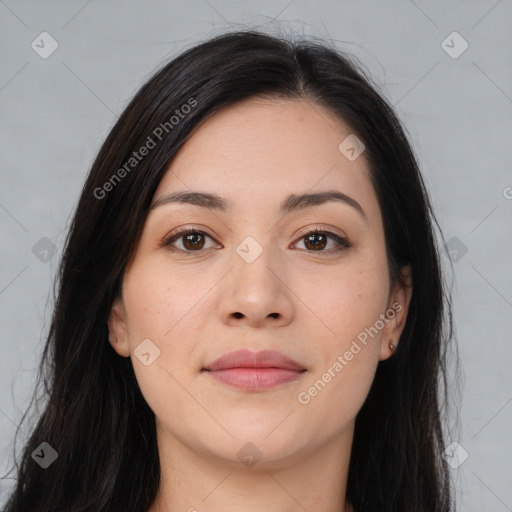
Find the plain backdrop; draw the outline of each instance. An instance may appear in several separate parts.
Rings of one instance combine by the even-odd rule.
[[[0,366],[0,469],[4,475],[11,467],[14,432],[31,395],[51,311],[51,289],[69,220],[86,175],[102,141],[131,96],[154,71],[178,53],[200,41],[230,29],[247,28],[315,36],[334,41],[337,47],[355,56],[367,67],[405,125],[417,154],[447,243],[442,256],[447,262],[451,257],[455,322],[464,380],[463,394],[460,400],[460,423],[449,440],[460,444],[458,453],[469,457],[451,472],[458,491],[458,511],[512,511],[511,461],[512,402],[512,348],[509,321],[512,316],[512,174],[511,170],[512,100],[512,0],[410,1],[274,0],[270,1],[192,0],[187,2],[98,0],[46,1],[0,0],[0,241],[0,323],[2,332]],[[14,480],[0,480],[0,492],[4,498]]]

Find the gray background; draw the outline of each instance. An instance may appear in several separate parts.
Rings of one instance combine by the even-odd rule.
[[[334,40],[339,48],[355,55],[370,70],[406,125],[421,164],[444,235],[452,252],[455,320],[465,381],[460,406],[460,424],[450,434],[470,455],[452,474],[458,491],[459,511],[512,511],[511,463],[512,399],[510,318],[512,313],[512,229],[511,129],[512,125],[512,0],[453,1],[324,1],[284,0],[271,1],[193,0],[189,2],[79,1],[0,1],[0,107],[1,111],[0,192],[0,317],[2,332],[0,367],[0,469],[4,474],[10,466],[14,431],[31,394],[51,310],[50,291],[70,216],[87,172],[100,145],[126,103],[154,69],[194,43],[230,28],[252,27],[284,33],[292,31]],[[31,48],[32,40],[42,46],[40,34],[45,30],[59,43],[56,51],[45,60]],[[45,262],[45,245],[44,236],[57,246],[55,254]],[[0,480],[0,492],[4,497],[13,480]],[[448,35],[456,30],[470,46],[460,56],[464,41]]]

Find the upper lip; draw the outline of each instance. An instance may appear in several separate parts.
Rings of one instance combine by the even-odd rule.
[[[275,350],[264,350],[256,352],[252,352],[246,349],[242,349],[226,353],[204,368],[203,370],[212,371],[236,368],[277,368],[298,371],[305,371],[305,369],[297,362],[291,358]]]

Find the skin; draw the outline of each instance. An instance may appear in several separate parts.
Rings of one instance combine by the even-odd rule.
[[[185,203],[165,204],[149,212],[138,247],[124,274],[122,295],[114,301],[108,323],[110,344],[119,355],[131,358],[142,394],[155,414],[162,478],[159,493],[149,512],[233,512],[352,511],[345,503],[346,482],[356,416],[368,394],[378,363],[392,355],[389,343],[397,344],[404,326],[412,291],[408,269],[404,269],[407,287],[390,286],[381,213],[363,155],[351,162],[337,148],[352,130],[324,108],[308,101],[258,98],[227,108],[208,119],[187,141],[169,167],[154,196],[154,201],[170,192],[196,190],[215,193],[234,203],[231,211],[224,213]],[[265,391],[245,391],[217,381],[201,369],[225,353],[240,348],[280,350],[308,370],[296,380]],[[349,347],[361,332],[374,324],[397,301],[403,308],[362,349],[306,404],[299,403],[298,394],[308,390]],[[277,209],[287,195],[336,189],[356,200],[364,210],[366,218],[350,205],[332,201],[283,215]],[[199,238],[199,250],[182,237],[174,242],[175,251],[158,245],[179,226],[205,230],[210,237]],[[307,243],[303,229],[318,227],[348,238],[353,246],[334,252],[339,245],[334,239],[320,237],[320,250]],[[253,237],[264,251],[250,264],[235,251],[247,236]],[[133,352],[147,338],[160,349],[160,356],[146,367]],[[236,452],[251,442],[262,456],[252,468],[242,463]]]

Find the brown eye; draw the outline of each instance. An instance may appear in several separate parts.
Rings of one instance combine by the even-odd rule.
[[[327,238],[328,238],[325,234],[321,233],[314,233],[304,237],[305,245],[308,249],[311,248],[314,250],[323,250],[327,244]]]
[[[204,235],[199,233],[191,233],[193,234],[182,235],[183,244],[186,249],[194,250],[197,249],[202,249],[204,245],[205,241],[204,239]]]
[[[215,246],[206,246],[208,240],[215,241],[211,236],[202,230],[194,229],[185,229],[171,235],[162,242],[161,246],[170,248],[171,250],[184,253],[200,252],[204,249],[208,249]],[[304,246],[308,252],[328,253],[337,252],[345,249],[351,247],[351,244],[345,239],[331,232],[316,229],[304,235],[299,239],[304,242]],[[335,242],[334,247],[326,249],[330,240]],[[181,243],[181,247],[176,244]]]
[[[192,229],[187,229],[172,235],[163,241],[162,246],[171,246],[178,251],[187,252],[198,252],[205,248],[206,238],[213,240],[212,237],[203,231]],[[176,242],[181,242],[182,248],[173,246]]]
[[[336,252],[351,247],[350,243],[345,239],[329,231],[321,231],[316,229],[302,236],[300,240],[303,241],[307,251],[312,252],[327,252],[325,253]],[[328,244],[329,239],[334,240],[338,246],[327,250],[324,250]]]

